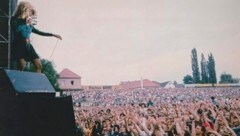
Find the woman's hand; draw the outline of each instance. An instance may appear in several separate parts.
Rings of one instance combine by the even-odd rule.
[[[61,40],[62,40],[62,37],[60,35],[54,34],[53,35],[53,36]]]

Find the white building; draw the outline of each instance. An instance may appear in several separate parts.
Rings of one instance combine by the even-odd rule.
[[[166,89],[175,88],[175,87],[174,83],[170,81],[165,81],[167,82],[160,83],[160,85],[161,87]]]
[[[75,73],[71,71],[68,69],[64,69],[59,73],[58,84],[59,84],[59,88],[63,91],[77,91],[81,90],[81,77]]]

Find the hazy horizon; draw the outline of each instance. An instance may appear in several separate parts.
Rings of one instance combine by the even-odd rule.
[[[38,12],[38,23],[36,27],[40,30],[60,34],[64,39],[58,42],[55,52],[50,60],[54,61],[58,72],[66,68],[81,76],[83,85],[105,85],[118,84],[122,81],[140,80],[142,78],[160,82],[171,81],[176,81],[181,84],[184,76],[188,74],[192,75],[191,62],[191,50],[196,47],[198,55],[198,62],[201,62],[201,54],[202,52],[207,60],[209,52],[213,54],[216,64],[217,80],[223,72],[230,73],[234,77],[240,77],[240,64],[238,60],[240,57],[240,15],[239,17],[240,9],[240,1],[236,0],[200,0],[196,1],[188,0],[183,1],[173,0],[151,0],[153,1],[141,0],[73,0],[69,1],[65,0],[27,0],[34,5]],[[44,37],[33,34],[32,39],[33,46],[42,58],[49,59],[56,43],[58,39],[52,38]]]

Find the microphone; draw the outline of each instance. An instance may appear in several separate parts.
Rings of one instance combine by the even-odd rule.
[[[37,25],[37,17],[35,16],[29,16],[27,19],[27,23],[31,25]]]

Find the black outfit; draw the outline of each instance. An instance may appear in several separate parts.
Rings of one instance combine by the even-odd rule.
[[[14,17],[12,17],[11,20],[11,27],[12,37],[11,50],[11,59],[12,61],[16,61],[20,59],[25,59],[25,61],[31,61],[39,58],[39,56],[34,49],[30,42],[30,36],[31,32],[32,32],[39,35],[46,36],[53,36],[53,34],[44,32],[38,30],[32,25],[27,24],[26,21],[26,20],[20,18]]]

